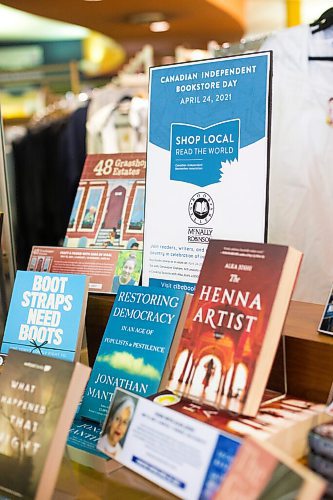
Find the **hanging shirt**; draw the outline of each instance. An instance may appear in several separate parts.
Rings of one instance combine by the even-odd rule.
[[[310,302],[322,303],[326,301],[333,279],[333,126],[331,122],[333,103],[333,61],[309,61],[308,56],[333,56],[333,32],[329,29],[313,35],[307,24],[284,30],[268,39],[262,46],[262,50],[273,50],[273,90],[269,212],[269,231],[268,238],[271,243],[291,245],[303,252],[304,256],[293,299]]]
[[[33,245],[50,246],[57,246],[62,243],[65,236],[71,211],[86,155],[85,144],[85,128],[87,108],[82,106],[69,115],[29,128],[24,136],[15,140],[13,146],[17,222],[15,229],[15,234],[17,253],[17,265],[19,269],[26,269],[30,254]]]
[[[147,137],[148,115],[148,99],[137,96],[134,96],[132,99],[130,108],[129,113],[129,122],[134,132],[133,137],[133,151],[138,152],[145,152],[147,145]]]
[[[86,126],[87,130],[87,152],[91,154],[127,152],[143,152],[146,150],[148,102],[147,98],[141,98],[135,95],[136,90],[124,88],[122,89],[109,87],[104,91],[108,96],[108,102],[106,105],[101,99],[101,92],[93,95],[89,109],[90,110]],[[128,98],[127,109],[123,109],[123,100]],[[97,100],[98,104],[93,102]]]

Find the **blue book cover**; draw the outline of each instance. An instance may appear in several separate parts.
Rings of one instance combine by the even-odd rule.
[[[74,461],[103,473],[107,474],[122,467],[120,463],[114,460],[96,448],[102,429],[102,424],[95,422],[86,420],[79,417],[75,417],[70,430],[68,434],[66,451],[69,458]]]
[[[185,295],[183,291],[150,287],[140,287],[129,285],[120,287],[113,306],[83,399],[79,415],[96,421],[104,422],[113,394],[117,386],[145,397],[157,392],[161,385],[162,378],[167,382],[166,364],[169,370],[171,365],[168,359],[170,349],[174,338],[178,339],[185,318],[188,299],[184,304]]]
[[[25,271],[17,271],[4,333],[1,349],[1,353],[7,353],[9,349],[13,349],[25,351],[70,361],[78,360],[82,341],[87,300],[89,278],[84,275],[45,273]]]
[[[109,460],[108,456],[98,450],[97,450],[96,446],[102,430],[101,424],[90,421],[86,421],[80,418],[81,417],[76,417],[73,422],[67,438],[67,445],[68,445],[88,453],[90,453],[104,459]]]

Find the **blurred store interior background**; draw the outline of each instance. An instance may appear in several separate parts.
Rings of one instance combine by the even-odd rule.
[[[5,313],[16,268],[24,268],[25,262],[20,243],[27,256],[32,244],[59,244],[62,238],[51,237],[50,230],[45,238],[34,238],[32,231],[22,222],[27,213],[21,199],[18,207],[18,184],[15,180],[19,166],[14,164],[12,144],[26,133],[26,127],[67,113],[92,97],[94,90],[107,87],[111,82],[127,88],[133,85],[147,85],[149,66],[244,52],[257,49],[265,36],[283,28],[314,21],[327,9],[333,6],[332,0],[164,0],[158,2],[151,0],[112,2],[108,0],[59,0],[55,2],[35,0],[6,0],[0,4],[0,104],[6,139],[1,135],[3,153],[0,157],[0,209],[5,213],[2,236],[2,250],[4,273],[0,268],[0,276],[6,276],[0,283],[1,306]],[[20,177],[20,181],[26,183],[21,189],[29,209],[35,198],[28,190],[28,183]],[[58,220],[54,223],[45,218],[45,211],[38,215],[39,222],[44,216],[46,227],[56,227]],[[70,189],[73,197],[79,176],[79,169]],[[67,227],[65,217],[58,234]],[[66,206],[70,209],[73,199],[66,199]],[[81,151],[81,156],[93,151]],[[18,266],[17,256],[22,259]]]
[[[34,0],[8,0],[0,4],[0,99],[4,121],[15,123],[30,119],[32,114],[50,102],[55,94],[62,94],[71,90],[75,93],[106,84],[132,58],[148,43],[153,49],[152,64],[162,64],[186,58],[186,49],[192,49],[190,58],[197,59],[204,57],[210,42],[214,41],[220,46],[228,48],[228,44],[259,37],[288,26],[311,22],[332,5],[332,0],[219,0],[173,0],[154,2],[150,0],[114,2],[106,0],[85,0],[46,2]]]

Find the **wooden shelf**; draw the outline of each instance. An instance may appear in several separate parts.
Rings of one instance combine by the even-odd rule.
[[[323,311],[324,306],[319,304],[313,304],[293,301],[290,306],[284,329],[284,335],[286,336],[318,343],[323,344],[333,345],[333,336],[318,333],[317,330]]]
[[[322,314],[324,306],[322,305],[298,302],[292,302],[290,306],[284,327],[283,333],[285,337],[286,345],[286,355],[287,373],[288,393],[298,397],[322,403],[326,403],[333,379],[333,337],[323,334],[319,334],[317,330]],[[272,370],[271,379],[275,382],[279,377],[281,380],[281,350],[277,356]]]
[[[53,500],[71,499],[98,500],[102,499],[129,500],[172,500],[177,498],[175,496],[158,486],[128,469],[123,467],[107,475],[98,472],[92,469],[71,461],[65,455],[63,459],[62,466],[58,478],[56,489]]]
[[[326,402],[330,389],[333,377],[333,336],[326,335],[317,333],[317,328],[323,312],[323,305],[298,302],[291,302],[283,331],[286,341],[287,379],[289,393],[295,396],[317,402]],[[114,296],[89,294],[86,322],[88,353],[90,365],[94,362],[107,322],[114,300]],[[271,380],[281,382],[281,350],[277,355],[272,371]]]
[[[90,366],[92,366],[96,357],[111,310],[114,302],[115,295],[108,295],[90,294],[89,292],[88,300],[86,318],[86,330],[89,361]]]
[[[317,329],[324,306],[320,305],[297,302],[292,302],[285,322],[284,333],[286,344],[286,351],[288,386],[288,392],[298,397],[318,402],[326,402],[331,385],[333,374],[333,337],[317,333]],[[69,497],[98,499],[99,498],[123,498],[136,500],[143,497],[148,500],[167,498],[171,500],[173,496],[145,479],[124,468],[117,471],[108,476],[103,475],[73,462],[64,457],[61,473],[58,479],[57,494],[66,492]],[[90,365],[94,362],[114,300],[114,296],[89,294],[86,322],[87,340]],[[281,380],[282,366],[281,348],[276,357],[271,376],[271,380]]]

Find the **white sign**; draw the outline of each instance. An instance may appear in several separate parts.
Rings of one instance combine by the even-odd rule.
[[[147,161],[143,278],[143,284],[180,289],[193,292],[210,238],[262,242],[266,240],[267,214],[269,113],[271,70],[271,57],[269,51],[233,57],[214,59],[152,68],[150,78],[150,101]]]

